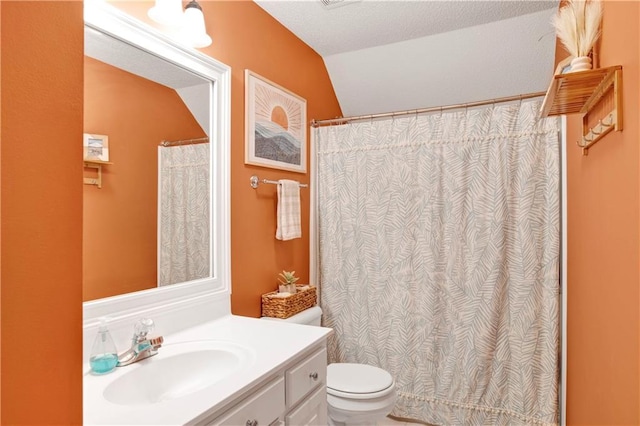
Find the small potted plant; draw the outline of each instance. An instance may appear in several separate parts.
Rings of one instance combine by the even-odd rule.
[[[295,271],[291,271],[291,272],[283,270],[279,275],[279,293],[288,292],[292,294],[296,293],[296,287],[295,283],[300,279],[295,276]]]

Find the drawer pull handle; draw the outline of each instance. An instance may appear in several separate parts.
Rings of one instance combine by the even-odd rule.
[[[315,381],[318,379],[318,373],[316,372],[312,372],[314,373],[310,373],[309,376],[311,378]]]
[[[258,420],[254,419],[255,420],[247,420],[246,425],[247,426],[258,426]]]

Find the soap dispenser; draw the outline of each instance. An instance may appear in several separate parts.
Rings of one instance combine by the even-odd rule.
[[[104,374],[110,372],[116,367],[118,360],[117,350],[114,342],[108,330],[106,318],[100,318],[100,324],[98,332],[93,344],[90,357],[90,366],[92,371],[97,374]]]

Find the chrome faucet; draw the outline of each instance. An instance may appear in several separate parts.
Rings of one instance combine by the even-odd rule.
[[[162,336],[151,338],[147,336],[155,328],[153,320],[146,318],[140,318],[134,326],[134,333],[132,339],[131,347],[126,351],[118,355],[118,367],[123,367],[152,356],[158,354],[158,349],[162,346],[163,340]]]

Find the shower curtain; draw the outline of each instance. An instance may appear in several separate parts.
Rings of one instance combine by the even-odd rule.
[[[336,330],[329,344],[330,362],[361,362],[387,369],[397,381],[398,399],[392,415],[442,425],[554,424],[558,422],[559,346],[559,120],[538,118],[540,100],[443,113],[316,128],[321,299],[325,325]]]
[[[158,216],[158,286],[163,286],[208,277],[210,261],[209,250],[209,231],[210,223],[209,214],[210,198],[209,169],[209,143],[166,147],[160,146],[158,150],[159,167]]]

